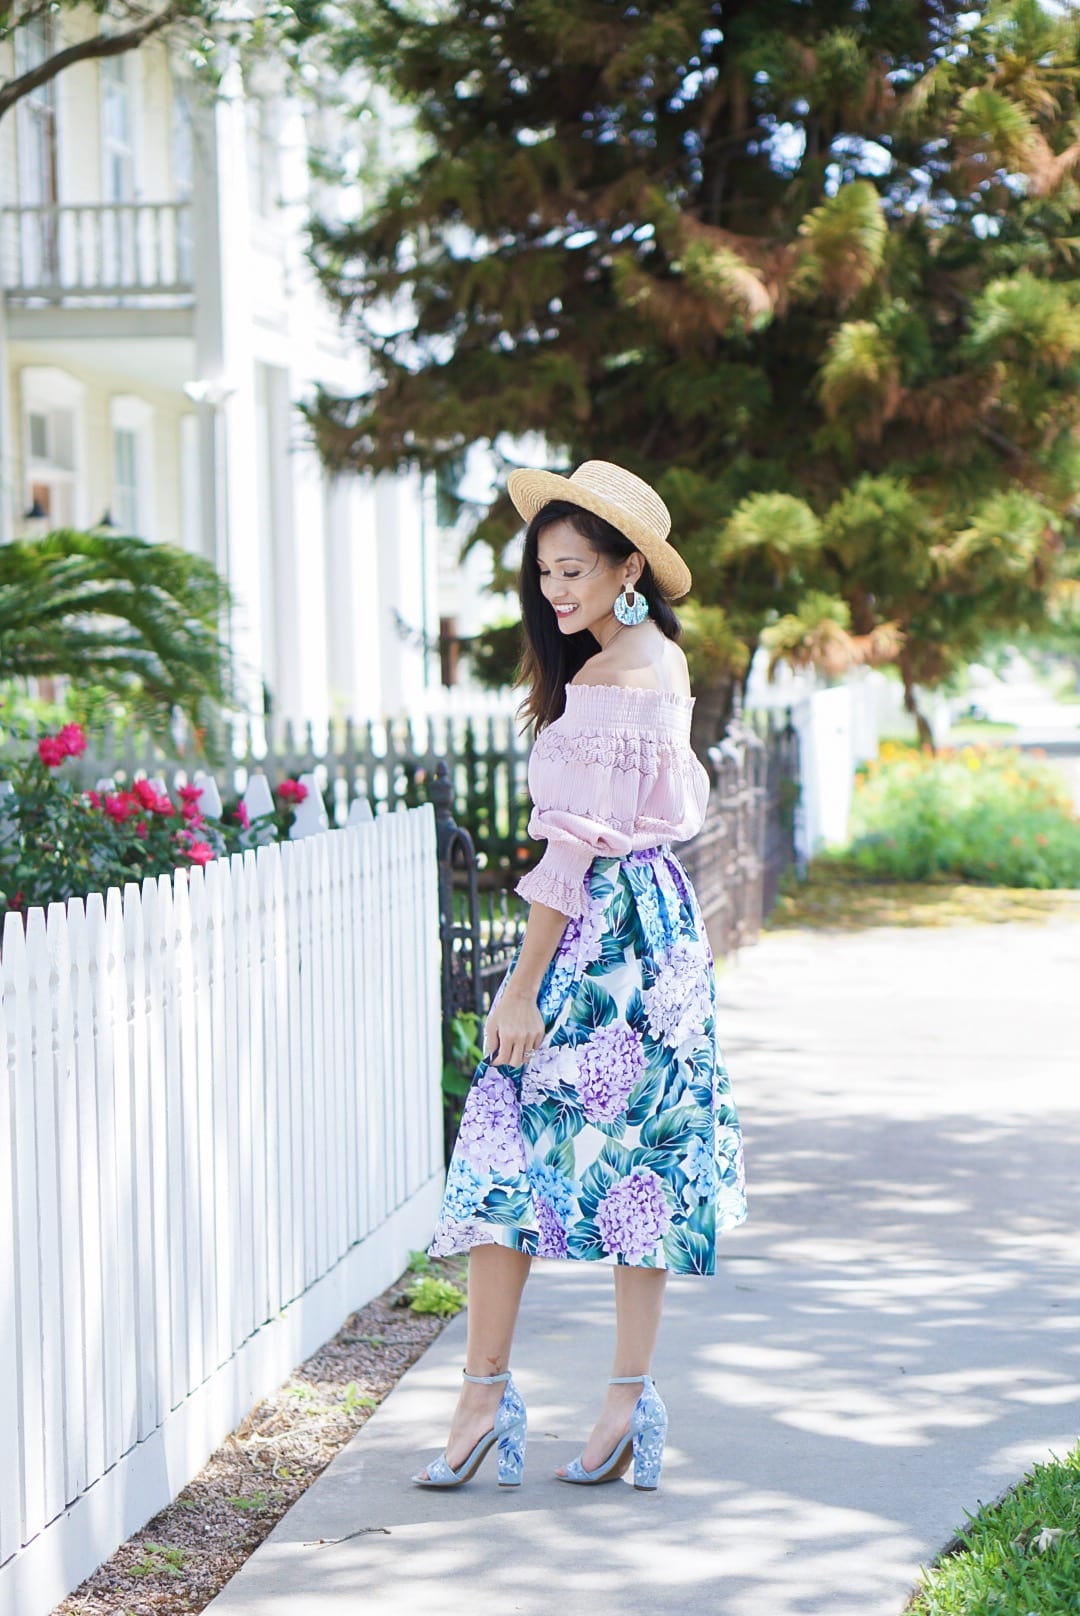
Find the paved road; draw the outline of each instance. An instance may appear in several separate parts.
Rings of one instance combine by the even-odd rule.
[[[772,936],[721,977],[722,1025],[747,1129],[753,1221],[728,1239],[717,1281],[675,1281],[656,1374],[672,1413],[669,1455],[659,1493],[639,1496],[626,1484],[577,1491],[549,1480],[551,1468],[575,1452],[606,1372],[612,1314],[608,1274],[541,1264],[529,1287],[515,1369],[531,1410],[529,1462],[520,1494],[498,1492],[493,1468],[456,1493],[433,1495],[409,1488],[405,1477],[442,1437],[463,1352],[463,1320],[456,1321],[212,1606],[213,1616],[472,1616],[479,1610],[526,1616],[685,1616],[898,1616],[917,1573],[978,1500],[992,1499],[1031,1462],[1075,1442],[1080,1424],[1080,1303],[1077,1283],[1080,1129],[1080,926]]]

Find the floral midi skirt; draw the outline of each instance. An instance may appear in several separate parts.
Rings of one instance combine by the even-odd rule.
[[[520,1068],[480,1063],[468,1094],[430,1254],[443,1257],[482,1244],[498,1244],[538,1257],[607,1262],[705,1275],[715,1272],[717,1236],[746,1217],[741,1135],[725,1067],[716,1045],[714,965],[699,908],[686,872],[666,847],[593,862],[588,875],[589,902],[585,916],[569,920],[537,999],[546,1030],[542,1047]]]

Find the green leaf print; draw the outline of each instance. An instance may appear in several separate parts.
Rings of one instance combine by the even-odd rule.
[[[599,957],[587,967],[587,975],[593,977],[603,976],[624,965],[627,957],[627,949],[631,947],[633,934],[620,932],[605,935]]]
[[[683,1169],[683,1157],[680,1152],[668,1149],[643,1147],[639,1146],[633,1152],[633,1167],[647,1167],[665,1180],[677,1200],[686,1182],[686,1175]]]
[[[713,1085],[715,1062],[712,1044],[701,1044],[682,1060],[693,1097],[698,1104],[706,1108],[712,1104],[714,1090]]]
[[[548,1123],[543,1103],[537,1103],[526,1106],[521,1109],[521,1123],[523,1136],[530,1145],[535,1145],[543,1133]]]
[[[644,1039],[648,1034],[648,1022],[644,1002],[640,990],[635,987],[627,999],[624,1014],[624,1018],[628,1026]]]
[[[586,977],[574,995],[570,1008],[568,1022],[588,1032],[610,1024],[615,1021],[618,1012],[615,1000],[598,982]]]
[[[593,1119],[589,1122],[589,1127],[594,1129],[598,1132],[607,1135],[609,1139],[620,1140],[625,1136],[627,1127],[627,1120],[625,1113],[611,1120]]]
[[[684,1223],[669,1230],[663,1237],[663,1247],[668,1267],[672,1273],[705,1275],[713,1272],[713,1243]]]
[[[580,1026],[569,1021],[563,1024],[550,1039],[550,1045],[554,1048],[576,1048],[587,1042],[593,1029],[584,1026]]]
[[[605,1251],[595,1222],[590,1219],[583,1219],[573,1225],[568,1236],[568,1255],[572,1258],[584,1260],[596,1260],[608,1255]]]
[[[511,1225],[523,1223],[528,1219],[530,1207],[529,1196],[523,1191],[508,1192],[504,1189],[494,1188],[485,1196],[480,1209],[485,1220],[498,1224]]]
[[[568,1137],[555,1147],[549,1150],[544,1158],[545,1164],[551,1167],[570,1180],[574,1179],[576,1166],[573,1139]]]
[[[635,953],[639,951],[642,942],[636,907],[625,887],[620,887],[607,911],[609,930],[604,939],[604,955],[614,962],[622,962],[628,949]]]
[[[614,1169],[619,1179],[628,1176],[635,1165],[634,1153],[628,1148],[622,1145],[613,1139],[609,1139],[602,1149],[598,1161]]]
[[[542,1112],[544,1125],[543,1130],[550,1134],[553,1144],[559,1146],[579,1133],[585,1125],[584,1114],[575,1096],[560,1088],[558,1093],[544,1101],[538,1109]]]
[[[686,1071],[677,1060],[671,1067],[660,1104],[656,1109],[664,1108],[669,1109],[685,1104],[699,1104],[700,1096],[688,1086]]]
[[[664,1068],[656,1063],[647,1063],[644,1075],[634,1087],[630,1094],[626,1116],[626,1123],[632,1127],[640,1127],[656,1109],[659,1098],[664,1086]]]
[[[685,1105],[666,1110],[648,1119],[643,1125],[640,1132],[641,1145],[653,1147],[665,1147],[670,1150],[685,1149],[694,1134],[706,1139],[712,1130],[712,1119],[708,1109],[695,1105]]]
[[[609,1164],[599,1158],[588,1167],[582,1178],[579,1199],[582,1212],[588,1218],[595,1216],[598,1207],[608,1192],[620,1179],[622,1175]]]
[[[628,1025],[641,1039],[648,1073],[655,1078],[661,1087],[665,1086],[674,1067],[675,1053],[661,1040],[655,1039],[650,1032],[648,1018],[641,993],[636,987],[627,1000],[624,1017]]]

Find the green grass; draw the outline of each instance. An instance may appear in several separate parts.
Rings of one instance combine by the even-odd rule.
[[[951,745],[971,741],[979,742],[996,735],[1013,735],[1019,727],[1014,723],[997,721],[986,719],[960,719],[950,726],[947,744]]]
[[[907,1607],[909,1616],[1076,1616],[1080,1611],[1080,1444],[1065,1457],[1034,1468],[1018,1486],[997,1503],[983,1507],[935,1565],[923,1573],[923,1584]]]
[[[1039,923],[1058,918],[1080,918],[1080,892],[983,886],[941,877],[931,881],[909,882],[869,881],[850,860],[833,855],[813,861],[803,883],[788,879],[767,922],[768,930],[805,929],[856,931],[885,926],[934,927],[969,924]]]

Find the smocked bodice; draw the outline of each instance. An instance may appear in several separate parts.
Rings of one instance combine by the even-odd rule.
[[[541,902],[570,916],[584,914],[586,906],[585,876],[594,857],[619,857],[650,846],[686,840],[702,827],[709,788],[708,773],[690,748],[690,728],[694,699],[677,693],[611,685],[567,685],[565,713],[539,734],[529,762],[529,786],[534,806],[528,833],[549,844],[538,866],[518,883],[517,891],[529,901]]]

